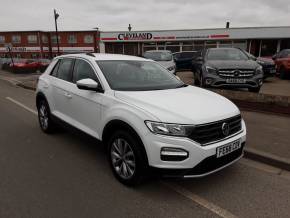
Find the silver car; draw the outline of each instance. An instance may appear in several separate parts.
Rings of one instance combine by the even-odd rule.
[[[163,66],[170,72],[173,74],[176,74],[176,65],[174,61],[173,56],[171,52],[172,51],[166,50],[149,50],[151,51],[146,51],[143,56],[148,59],[151,59],[159,63]]]

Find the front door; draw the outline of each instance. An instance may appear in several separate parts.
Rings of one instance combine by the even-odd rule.
[[[93,66],[88,62],[82,59],[76,59],[75,62],[73,72],[73,85],[71,91],[72,96],[70,108],[70,115],[74,120],[75,124],[82,130],[91,135],[99,139],[100,137],[99,123],[101,118],[101,109],[102,105],[103,93],[95,92],[97,91],[82,90],[77,87],[76,83],[78,80],[85,79],[89,78],[94,80],[101,85],[98,78],[95,70]]]

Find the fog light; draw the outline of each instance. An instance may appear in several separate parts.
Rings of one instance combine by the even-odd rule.
[[[208,78],[209,79],[206,79],[205,83],[206,81],[206,85],[210,85],[211,84],[213,80]]]
[[[169,148],[163,147],[165,148],[161,148],[161,152],[160,154],[161,160],[166,161],[182,161],[188,158],[189,154],[188,151],[183,150],[185,149],[175,148]]]

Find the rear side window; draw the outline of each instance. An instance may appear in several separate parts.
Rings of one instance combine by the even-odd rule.
[[[58,68],[59,68],[60,61],[58,61],[55,65],[51,73],[52,76],[57,77]]]
[[[92,79],[97,82],[99,82],[94,70],[93,69],[90,64],[83,60],[81,60],[77,59],[75,62],[73,74],[73,82],[75,83],[80,80],[83,79],[88,79],[86,78]]]
[[[72,65],[74,60],[72,59],[65,58],[67,59],[62,59],[60,62],[58,69],[57,76],[58,78],[66,81],[71,81],[71,73]]]

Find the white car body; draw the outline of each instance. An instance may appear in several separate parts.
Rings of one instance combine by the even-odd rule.
[[[120,120],[128,124],[134,129],[141,139],[145,149],[149,166],[156,168],[167,169],[189,169],[193,168],[208,157],[215,156],[217,152],[217,148],[237,140],[243,145],[246,140],[246,127],[244,121],[241,119],[241,130],[234,134],[217,141],[204,146],[197,142],[189,138],[155,134],[151,132],[144,122],[148,120],[158,122],[194,125],[201,125],[226,119],[234,116],[241,115],[239,109],[229,100],[217,94],[200,88],[189,86],[183,88],[175,89],[147,91],[118,91],[112,90],[96,61],[97,60],[120,60],[153,61],[137,57],[121,55],[103,54],[85,55],[87,54],[72,54],[58,57],[54,59],[43,75],[40,76],[36,92],[45,96],[49,105],[51,114],[65,122],[102,141],[103,132],[106,125],[111,121],[116,120]],[[65,81],[50,75],[50,73],[57,61],[63,58],[73,58],[87,61],[93,68],[104,90],[103,93],[79,89],[76,84]],[[188,158],[182,161],[163,161],[160,156],[161,148],[179,148],[188,152]],[[238,158],[215,169],[198,175],[192,175],[195,177],[206,175],[222,168],[238,160],[243,155],[241,154]]]

